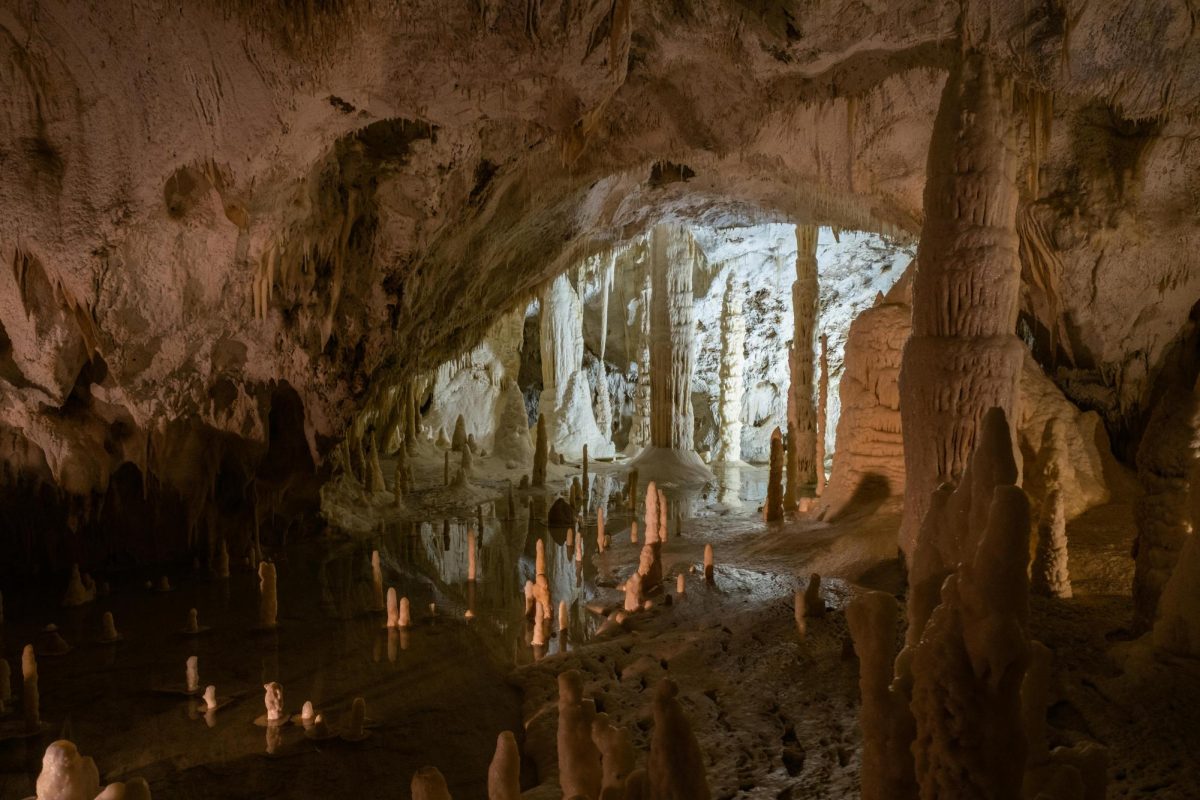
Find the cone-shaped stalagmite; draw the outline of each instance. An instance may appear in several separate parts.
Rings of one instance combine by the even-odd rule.
[[[763,511],[765,521],[769,522],[781,520],[783,516],[783,485],[782,487],[784,452],[781,431],[777,426],[771,434],[770,454],[767,493]]]
[[[592,727],[596,714],[593,700],[583,698],[583,682],[581,674],[575,670],[568,670],[557,676],[559,689],[557,747],[559,763],[559,778],[564,798],[570,798],[578,795],[590,798],[599,798],[602,781],[601,755],[592,739]]]
[[[787,398],[788,422],[786,481],[783,502],[789,512],[797,506],[798,486],[815,482],[816,433],[817,429],[814,402],[813,372],[814,358],[813,348],[818,292],[816,248],[819,229],[810,225],[797,225],[795,231],[797,246],[796,279],[792,286],[794,332],[789,357],[790,384]]]
[[[498,735],[495,752],[488,771],[488,800],[520,800],[521,795],[520,782],[520,755],[514,734],[510,731],[504,731]]]
[[[1016,403],[1024,348],[1015,333],[1020,286],[1016,221],[1018,159],[1016,154],[1011,81],[996,73],[987,57],[967,46],[945,84],[929,147],[924,198],[924,219],[913,277],[912,332],[903,352],[900,386],[906,476],[904,512],[899,547],[910,560],[933,492],[940,482],[960,479],[975,444],[978,424],[986,410],[997,406],[1011,416]]]
[[[445,778],[436,767],[423,767],[415,772],[412,778],[410,789],[413,800],[452,800]]]

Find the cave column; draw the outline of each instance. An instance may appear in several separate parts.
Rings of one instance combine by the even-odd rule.
[[[695,258],[695,244],[689,233],[680,226],[658,225],[652,232],[651,246],[650,387],[651,402],[650,429],[651,445],[658,448],[685,451],[693,450],[693,412],[691,398],[691,380],[694,368],[694,330],[692,276]]]
[[[988,59],[978,52],[966,52],[952,70],[944,88],[931,139],[924,197],[924,217],[913,282],[912,332],[903,352],[900,379],[901,411],[906,473],[905,511],[900,536],[900,548],[911,561],[919,528],[933,490],[942,482],[959,480],[974,445],[979,421],[990,407],[999,407],[1015,420],[1024,346],[1014,334],[1018,307],[1020,276],[1016,223],[1018,159],[1015,144],[1011,81],[995,73]]]
[[[587,444],[596,456],[612,455],[611,441],[598,430],[593,410],[590,384],[582,366],[583,359],[582,304],[568,276],[564,274],[557,277],[544,292],[541,301],[540,339],[543,386],[538,411],[545,416],[550,443],[559,454],[577,459],[581,454],[583,445]]]
[[[792,286],[794,333],[789,354],[790,382],[787,400],[788,428],[784,507],[790,512],[798,503],[798,486],[816,481],[816,412],[814,406],[813,368],[814,362],[814,332],[817,308],[818,288],[816,249],[818,230],[815,226],[797,225],[795,231],[797,245],[796,278]]]
[[[736,283],[734,273],[730,270],[723,299],[721,321],[721,348],[719,400],[719,426],[717,446],[713,461],[736,464],[741,458],[742,423],[741,418],[744,390],[744,343],[745,337],[744,300],[741,286]]]
[[[638,376],[634,391],[633,411],[627,447],[627,452],[637,454],[650,443],[650,318],[650,308],[652,291],[650,275],[646,272],[638,304],[637,331],[637,352]]]

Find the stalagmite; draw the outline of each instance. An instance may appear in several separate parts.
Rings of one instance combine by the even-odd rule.
[[[477,576],[477,557],[476,534],[474,529],[468,529],[467,542],[467,554],[468,562],[467,581],[474,582]]]
[[[804,592],[799,589],[794,590],[793,605],[793,614],[798,633],[800,638],[803,639],[807,636],[807,619],[805,613],[805,603]]]
[[[772,433],[768,479],[767,494],[763,510],[765,522],[780,521],[783,517],[783,485],[782,487],[784,453],[782,437],[782,433],[777,426]]]
[[[452,800],[444,776],[436,767],[423,767],[415,772],[412,779],[410,789],[413,800]]]
[[[121,635],[115,625],[115,621],[111,612],[105,611],[102,617],[102,628],[101,641],[106,643],[111,642],[115,642],[121,639]]]
[[[630,530],[630,540],[631,544],[637,544],[639,539],[638,534],[638,526],[636,520],[632,520]]]
[[[1015,334],[1020,286],[1016,221],[1018,160],[1016,151],[1011,80],[995,72],[990,60],[967,44],[945,84],[929,147],[924,198],[924,218],[913,278],[912,333],[905,346],[900,377],[901,410],[906,470],[904,514],[899,546],[910,561],[934,489],[943,481],[957,481],[965,470],[983,413],[996,406],[1012,417],[1017,401],[1025,347]]]
[[[656,688],[653,703],[654,726],[647,766],[650,796],[664,800],[708,800],[711,796],[704,766],[704,760],[696,738],[677,698],[678,688],[672,680],[663,677]]]
[[[860,773],[862,800],[893,800],[917,797],[917,789],[909,747],[915,735],[907,695],[892,688],[898,610],[896,600],[885,592],[869,591],[856,596],[847,608],[846,615],[859,663],[859,682],[861,697],[859,718],[863,739],[862,765]]]
[[[194,655],[187,658],[185,670],[185,684],[186,692],[190,694],[196,693],[200,691],[200,682],[198,668],[198,657]]]
[[[660,531],[659,494],[655,481],[650,481],[647,487],[645,503],[645,530],[644,537],[646,542],[657,542],[661,540]]]
[[[397,626],[402,629],[411,627],[411,611],[409,599],[405,596],[400,598]]]
[[[721,321],[721,356],[719,377],[720,383],[718,403],[718,438],[713,458],[713,462],[738,463],[741,459],[742,424],[741,419],[744,392],[745,338],[746,331],[744,314],[743,287],[735,283],[735,273],[731,270],[727,278],[722,307]]]
[[[602,778],[600,800],[621,800],[626,796],[624,791],[627,778],[633,770],[636,762],[636,756],[630,732],[627,728],[613,725],[606,713],[597,713],[592,725],[591,738],[601,755]]]
[[[583,678],[577,670],[566,670],[558,675],[558,713],[557,748],[559,763],[559,779],[564,798],[570,798],[579,795],[590,798],[599,798],[602,782],[601,753],[592,739],[592,728],[596,713],[593,701],[583,697]]]
[[[266,711],[265,720],[268,725],[281,725],[285,719],[283,709],[283,691],[281,685],[276,682],[264,683],[264,703]]]
[[[605,512],[603,506],[597,509],[596,519],[597,521],[597,548],[599,553],[604,553],[608,545],[608,541],[605,530]]]
[[[706,543],[704,550],[704,576],[706,583],[710,584],[714,582],[714,575],[715,567],[714,552],[711,543]]]
[[[541,487],[545,485],[548,455],[548,444],[545,415],[540,413],[537,421],[536,438],[531,485],[535,487]]]
[[[968,471],[972,489],[983,489],[994,475],[1003,475],[989,494],[979,493],[950,520],[959,527],[961,560],[942,586],[941,601],[921,627],[911,655],[912,709],[916,725],[916,738],[912,750],[922,797],[987,798],[1020,798],[1026,747],[1019,694],[1028,658],[1028,618],[1029,506],[1024,491],[1008,482],[1012,443],[1002,414],[993,408],[985,419],[978,446]],[[1006,440],[989,441],[998,419]],[[975,732],[970,738],[961,736],[964,729]],[[928,544],[945,548],[948,541]],[[954,502],[970,495],[958,494]],[[929,507],[938,513],[938,502]]]
[[[1044,499],[1037,531],[1038,536],[1031,579],[1031,589],[1038,594],[1066,599],[1072,597],[1072,590],[1069,576],[1065,508],[1061,489],[1055,480]]]
[[[79,606],[94,601],[96,594],[96,586],[89,576],[82,576],[77,563],[72,565],[67,587],[61,605],[68,607]]]
[[[373,549],[371,557],[373,601],[372,610],[383,610],[385,607],[385,593],[380,552]]]
[[[226,540],[222,537],[219,543],[219,547],[217,551],[217,557],[215,571],[216,577],[220,579],[226,579],[230,577],[229,564],[229,555]]]
[[[638,576],[638,586],[640,594],[644,596],[661,588],[662,578],[661,549],[665,527],[663,523],[664,497],[652,480],[647,486],[645,513],[646,537],[639,557]]]
[[[543,619],[551,619],[553,611],[549,581],[545,574],[540,574],[536,576],[533,588],[534,592],[534,596],[540,606],[540,612]]]
[[[825,602],[821,593],[821,580],[820,575],[816,573],[812,573],[804,595],[805,616],[812,618],[820,618],[824,617],[826,610]]]
[[[546,557],[545,544],[544,540],[539,538],[535,544],[535,576],[546,575]]]
[[[389,587],[386,594],[387,616],[386,627],[391,628],[396,628],[399,624],[399,605],[397,592],[395,587]]]
[[[668,519],[668,504],[664,491],[656,487],[658,516],[657,538],[663,542],[667,541],[669,532]]]
[[[302,724],[307,727],[313,723],[316,715],[314,707],[311,701],[306,700],[302,707],[301,715],[300,716]]]
[[[560,600],[558,607],[558,629],[560,633],[565,633],[569,628],[570,619],[568,606],[566,600]]]
[[[27,644],[22,651],[22,676],[23,680],[22,695],[22,708],[24,725],[26,732],[33,732],[41,729],[40,705],[38,668],[33,646]]]
[[[273,563],[265,561],[259,564],[258,572],[260,580],[259,586],[260,592],[260,608],[259,625],[264,628],[274,628],[277,621],[277,610],[276,569]]]
[[[676,592],[678,595],[682,595],[686,593],[686,575],[683,573],[678,573],[676,580]]]
[[[100,792],[98,768],[92,758],[81,756],[74,744],[66,739],[56,741],[47,747],[42,760],[42,768],[36,782],[36,800],[93,800]]]
[[[816,414],[814,406],[813,368],[814,360],[813,346],[818,294],[818,272],[816,254],[818,228],[810,225],[796,225],[795,232],[797,246],[796,279],[792,286],[794,332],[788,356],[790,380],[787,402],[788,412],[788,427],[785,490],[783,500],[784,508],[790,512],[798,502],[798,486],[816,481]]]
[[[460,413],[456,419],[451,442],[451,451],[460,452],[467,449],[467,437],[464,416]]]
[[[577,563],[581,563],[584,559],[583,537],[582,533],[574,538],[574,559]]]
[[[540,600],[536,602],[535,611],[535,616],[533,622],[532,638],[530,643],[532,647],[536,648],[543,647],[546,643],[548,638],[547,631],[547,608]]]
[[[820,354],[819,363],[820,369],[818,385],[814,466],[815,470],[815,494],[818,498],[823,494],[826,481],[826,473],[825,469],[827,426],[829,377],[828,350],[828,335],[823,332],[820,336]]]
[[[209,711],[216,710],[219,705],[215,685],[210,685],[205,688],[202,698],[205,706],[205,709]]]
[[[520,755],[515,735],[510,731],[505,731],[498,734],[495,752],[488,770],[488,800],[521,800],[520,777]]]
[[[641,593],[641,575],[635,572],[626,580],[624,592],[625,592],[623,608],[627,612],[631,613],[640,610],[642,606]]]
[[[191,634],[196,634],[201,632],[201,627],[198,621],[198,613],[197,609],[193,608],[189,609],[187,621],[183,630],[184,633]]]

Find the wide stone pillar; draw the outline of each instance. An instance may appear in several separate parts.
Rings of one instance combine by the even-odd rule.
[[[592,456],[608,456],[614,451],[611,442],[597,427],[592,404],[592,392],[586,373],[583,369],[582,303],[566,274],[556,277],[541,297],[540,341],[542,361],[543,390],[540,396],[539,411],[545,418],[550,445],[559,453],[570,458],[579,458],[586,443]]]
[[[996,74],[986,56],[969,51],[952,70],[944,89],[930,144],[924,200],[924,218],[913,283],[912,334],[904,349],[900,379],[900,399],[906,470],[905,510],[899,544],[909,561],[932,492],[942,481],[957,481],[965,469],[983,413],[993,406],[1001,408],[1014,420],[1024,347],[1014,333],[1018,308],[1020,275],[1016,223],[1018,158],[1016,152],[1011,81]]]
[[[797,244],[796,278],[792,286],[794,330],[789,356],[790,382],[787,400],[788,416],[788,431],[784,506],[789,512],[796,507],[799,485],[814,483],[816,479],[816,413],[814,405],[814,335],[818,295],[818,281],[816,251],[818,230],[814,225],[796,225],[795,232]]]
[[[696,245],[689,232],[681,226],[661,224],[655,227],[650,236],[651,288],[650,322],[650,444],[634,462],[657,478],[668,475],[682,481],[712,480],[712,475],[694,450],[693,439],[694,422],[691,395],[691,383],[695,362],[692,275],[697,256]]]

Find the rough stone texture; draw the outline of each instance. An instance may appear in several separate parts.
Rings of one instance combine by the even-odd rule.
[[[650,442],[653,447],[682,451],[692,451],[694,430],[691,395],[691,381],[694,364],[694,338],[692,275],[697,254],[694,242],[687,230],[669,226],[656,226],[651,237],[651,273],[652,287],[651,304],[650,377],[651,395]]]
[[[746,328],[743,313],[742,287],[732,271],[727,278],[720,322],[721,346],[718,440],[712,459],[717,462],[736,463],[742,460],[742,401],[744,390],[744,349]]]
[[[792,285],[792,302],[794,318],[793,338],[788,355],[790,378],[788,394],[788,424],[786,478],[784,504],[789,512],[796,507],[798,485],[813,483],[816,479],[816,446],[817,424],[814,402],[814,339],[818,297],[817,230],[814,226],[801,225],[796,227],[797,252],[796,265],[796,279]]]
[[[1017,160],[1011,79],[998,74],[989,56],[970,50],[953,67],[942,96],[930,146],[924,202],[925,218],[913,276],[913,328],[904,350],[900,377],[901,415],[905,432],[905,510],[899,547],[911,559],[932,491],[942,482],[959,480],[974,446],[976,428],[985,410],[996,406],[1011,414],[1016,405],[1023,347],[1015,334],[1020,278],[1016,226]]]

